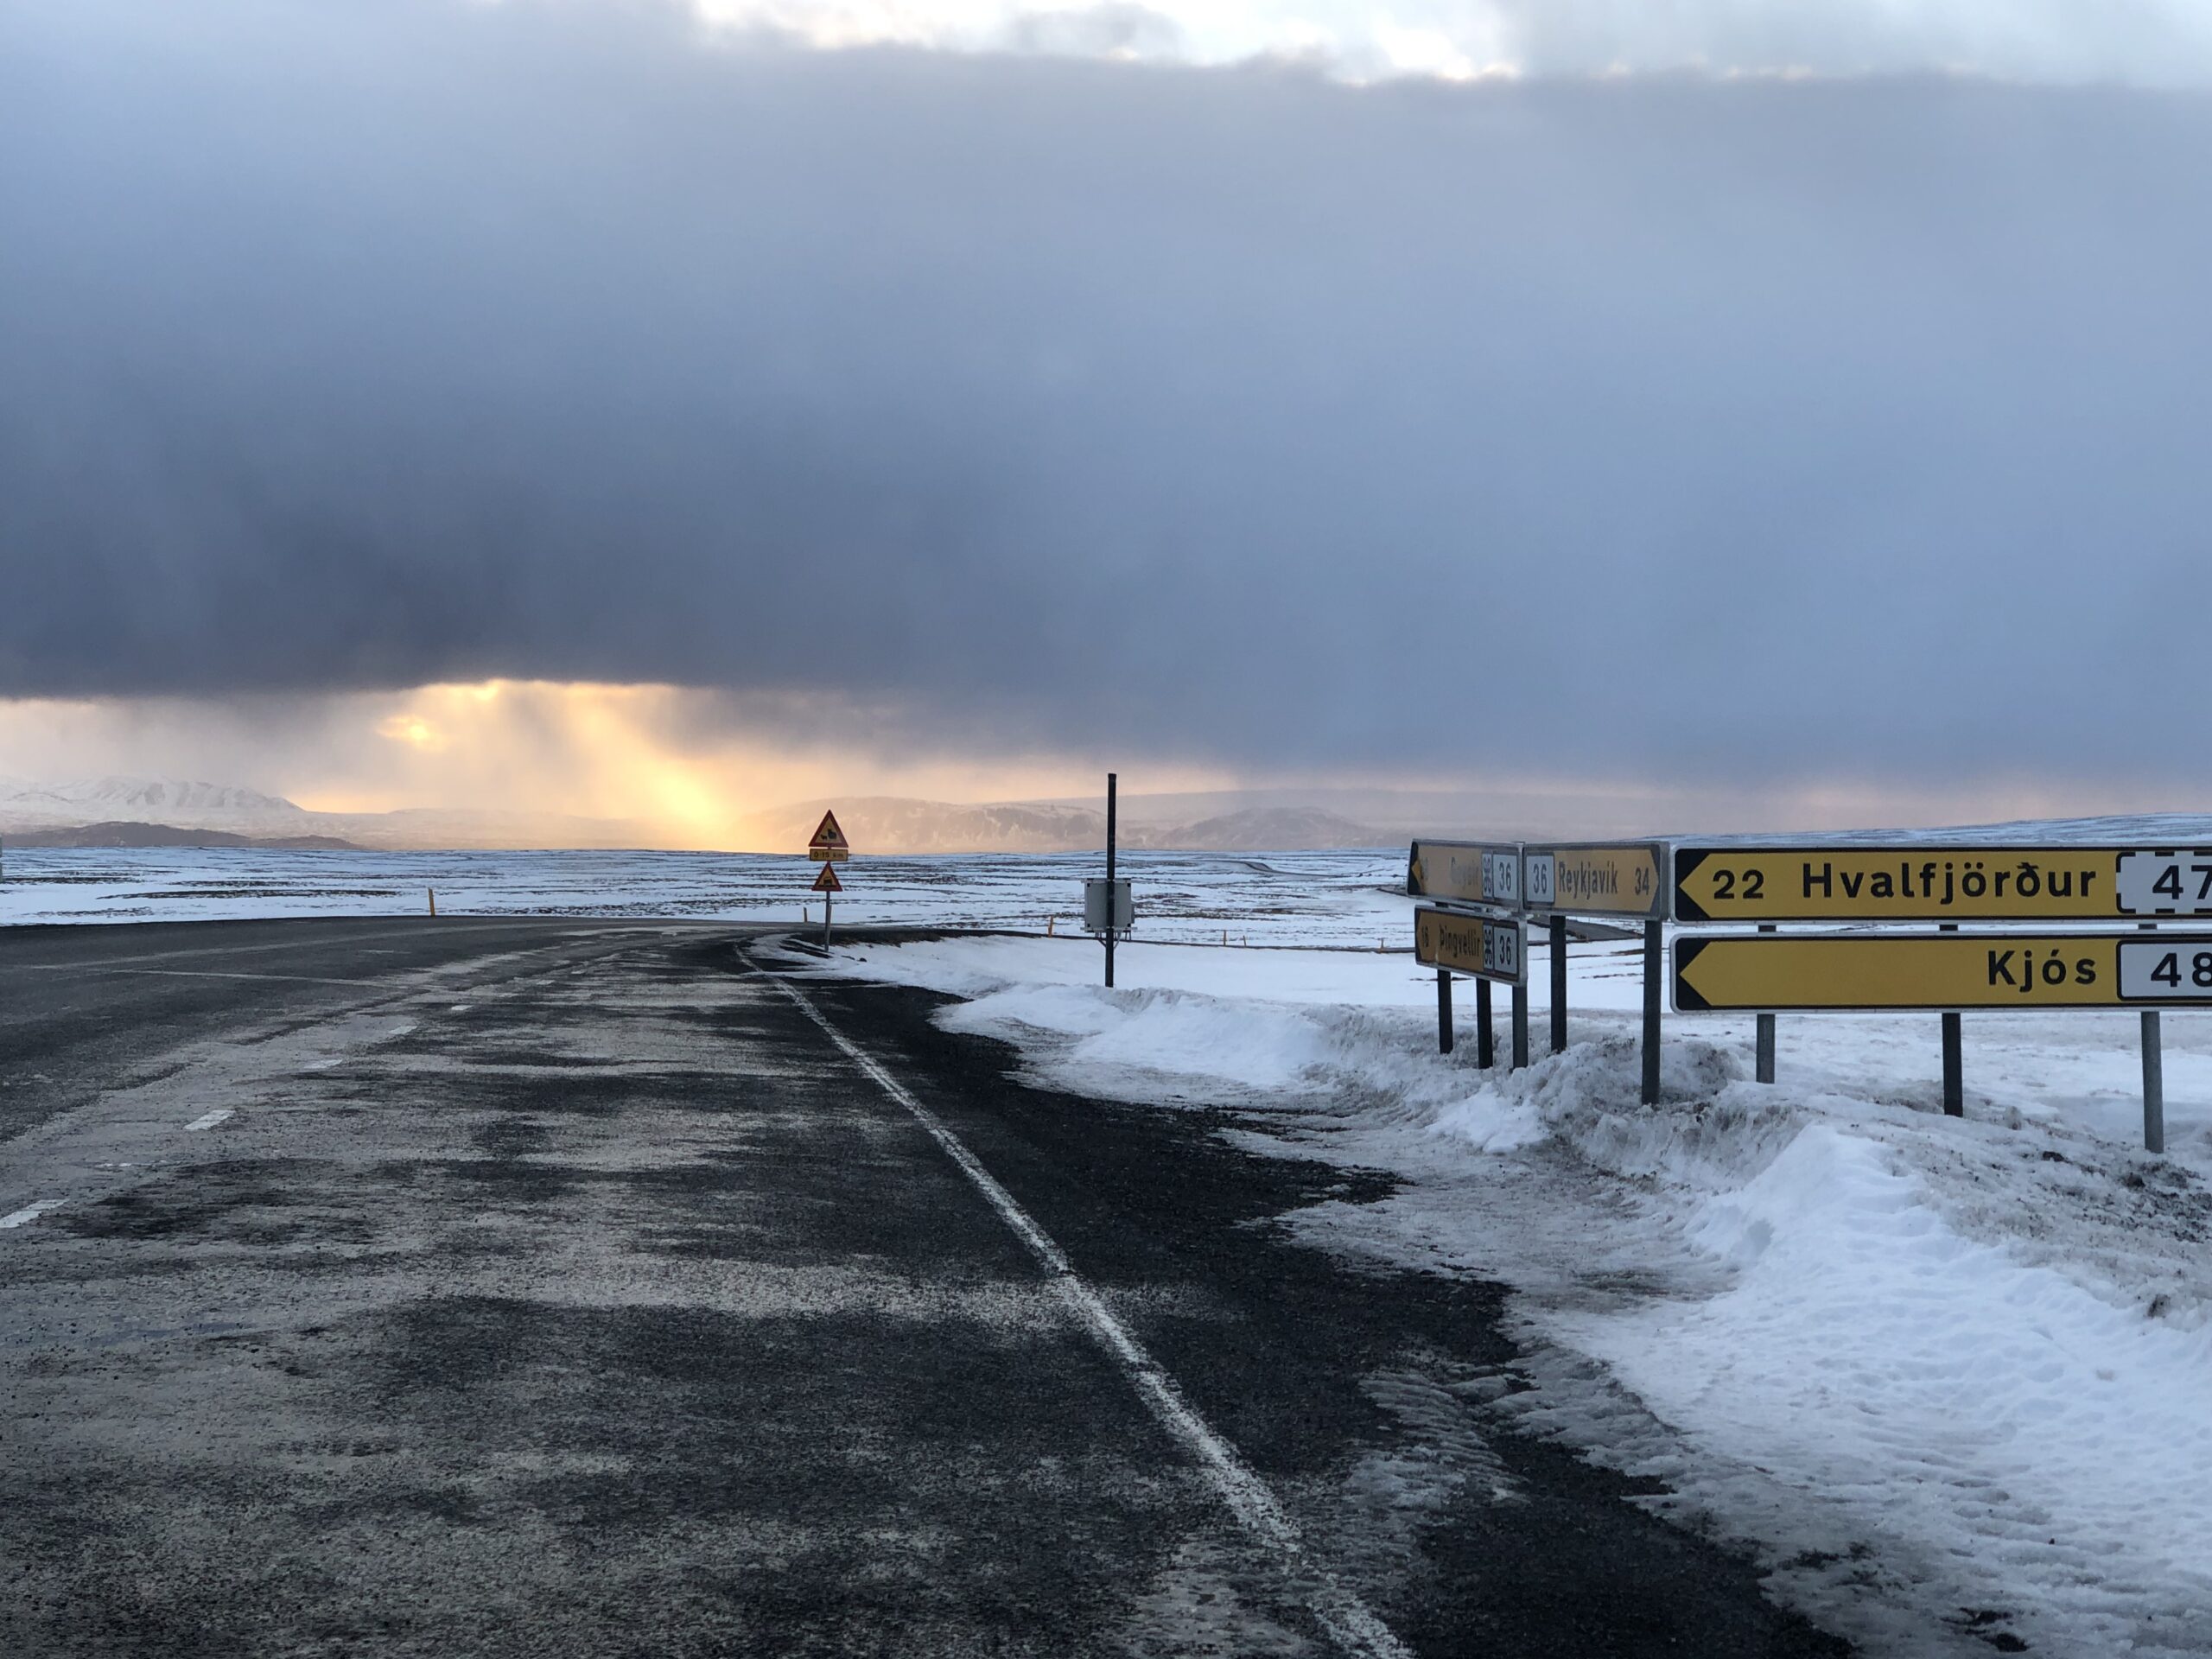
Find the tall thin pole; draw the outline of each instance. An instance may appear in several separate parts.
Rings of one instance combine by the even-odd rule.
[[[1106,870],[1107,887],[1104,976],[1104,986],[1109,988],[1115,985],[1115,924],[1117,918],[1116,888],[1117,790],[1117,774],[1110,772],[1107,776],[1107,814]]]
[[[2163,1095],[2163,1064],[2160,1015],[2157,1010],[2145,1010],[2140,1016],[2141,1062],[2143,1083],[2143,1135],[2145,1150],[2153,1154],[2164,1153],[2164,1121]],[[2155,924],[2143,924],[2142,931],[2155,931]]]
[[[1661,920],[1650,919],[1644,923],[1641,1086],[1640,1097],[1644,1105],[1656,1104],[1660,1096],[1663,927]]]
[[[1553,1053],[1563,1052],[1567,1046],[1567,922],[1564,914],[1554,914],[1548,920],[1548,945],[1551,1007],[1550,1014],[1550,1037]]]
[[[1525,1068],[1529,1065],[1529,996],[1525,971],[1521,981],[1513,984],[1510,989],[1510,1026],[1511,1067],[1516,1070]]]
[[[1478,1031],[1478,1067],[1484,1070],[1491,1069],[1495,1063],[1495,1041],[1493,1026],[1492,997],[1491,982],[1485,978],[1477,978],[1476,982],[1476,1004]]]
[[[1454,1043],[1452,982],[1449,971],[1440,967],[1436,969],[1438,1003],[1439,1033],[1439,1053],[1448,1054],[1453,1051]]]
[[[1941,1014],[1942,1085],[1942,1106],[1945,1116],[1963,1117],[1963,1086],[1961,1022],[1960,1013],[1950,1011]],[[1939,931],[1957,932],[1955,925],[1941,925]]]
[[[831,891],[824,889],[824,918],[822,947],[825,954],[830,950],[831,943],[831,922],[833,901],[833,894]]]
[[[1756,1082],[1771,1085],[1776,1080],[1776,1017],[1771,1012],[1757,1014],[1755,1065]],[[1760,924],[1758,931],[1771,934],[1778,931],[1773,924]]]

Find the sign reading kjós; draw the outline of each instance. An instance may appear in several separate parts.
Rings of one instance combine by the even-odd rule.
[[[1518,921],[1459,914],[1425,907],[1416,910],[1415,956],[1421,963],[1510,984],[1525,983],[1524,925]]]
[[[1491,843],[1415,840],[1410,849],[1407,892],[1410,896],[1451,903],[1518,908],[1522,903],[1520,849],[1518,843]]]
[[[1523,848],[1522,878],[1525,905],[1532,911],[1661,918],[1666,914],[1667,893],[1662,874],[1663,848],[1658,843],[1529,845]]]
[[[1680,922],[2080,920],[2212,916],[2212,849],[2062,846],[1969,846],[1924,844],[1869,847],[1677,846],[1673,855],[1674,916]]]
[[[1674,1007],[1682,1012],[2090,1007],[2212,1006],[2212,936],[2135,931],[2119,934],[1933,933],[1840,936],[1746,935],[1680,938],[1674,944]]]
[[[817,862],[847,861],[850,856],[849,844],[835,816],[834,811],[826,811],[810,842],[807,856]]]

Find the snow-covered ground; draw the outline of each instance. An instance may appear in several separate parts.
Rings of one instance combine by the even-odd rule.
[[[2135,1015],[1969,1016],[1964,1028],[1968,1116],[1942,1118],[1936,1017],[1803,1016],[1782,1022],[1778,1085],[1751,1083],[1749,1020],[1669,1018],[1661,1106],[1638,1104],[1635,957],[1620,947],[1579,947],[1572,953],[1570,1048],[1514,1076],[1476,1071],[1471,1039],[1449,1058],[1435,1053],[1433,979],[1402,955],[1126,946],[1115,992],[1098,988],[1096,948],[1063,939],[959,939],[841,951],[825,971],[953,991],[944,1024],[1013,1040],[1044,1081],[1113,1098],[1240,1107],[1249,1144],[1391,1169],[1404,1185],[1382,1205],[1325,1204],[1289,1218],[1303,1236],[1336,1249],[1511,1283],[1529,1358],[1499,1414],[1667,1484],[1657,1506],[1758,1549],[1777,1593],[1883,1654],[2011,1649],[2069,1655],[2212,1653],[2212,1017],[2165,1016],[2169,1158],[2141,1154]]]
[[[252,849],[7,849],[0,873],[0,924],[209,919],[243,917],[423,914],[433,888],[441,915],[545,913],[762,920],[821,919],[821,899],[809,890],[817,868],[799,856],[610,851],[307,852]],[[1252,854],[1134,852],[1122,855],[1122,870],[1139,885],[1141,936],[1156,941],[1203,940],[1410,950],[1403,855],[1368,852]],[[855,858],[839,868],[846,887],[834,906],[838,922],[1064,931],[1080,924],[1083,879],[1103,874],[1101,855],[982,855]]]
[[[1476,1071],[1472,1040],[1436,1055],[1433,976],[1413,964],[1399,855],[1135,853],[1141,935],[1120,954],[1121,989],[1100,990],[1096,945],[1067,935],[1096,855],[861,858],[847,866],[839,920],[996,929],[1022,934],[843,950],[825,968],[956,992],[946,1023],[1013,1039],[1045,1080],[1120,1099],[1240,1106],[1249,1144],[1389,1168],[1403,1184],[1386,1203],[1319,1205],[1289,1219],[1316,1244],[1512,1284],[1528,1358],[1493,1410],[1666,1484],[1656,1505],[1758,1549],[1781,1595],[1886,1654],[2029,1646],[2046,1654],[2212,1652],[2212,1014],[2164,1016],[2169,1157],[2142,1154],[2134,1014],[1970,1015],[1966,1021],[1967,1119],[1941,1116],[1936,1017],[1802,1016],[1782,1022],[1779,1086],[1751,1084],[1749,1019],[1669,1017],[1662,1105],[1638,1105],[1634,948],[1578,946],[1572,957],[1570,1049],[1514,1076]],[[54,849],[6,854],[0,924],[421,912],[433,887],[442,914],[542,913],[819,921],[811,866],[797,858],[653,853],[427,854]],[[1546,966],[1539,944],[1531,969],[1541,1050]],[[2080,838],[2145,830],[2084,824]]]

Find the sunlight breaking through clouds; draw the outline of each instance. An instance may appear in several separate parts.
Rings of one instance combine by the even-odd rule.
[[[2033,83],[2196,86],[2212,84],[2212,10],[2191,0],[2142,0],[2118,7],[2062,3],[2060,0],[1919,0],[1907,7],[1870,0],[1775,0],[1658,6],[1635,0],[1408,0],[1386,7],[1340,0],[1159,0],[1036,4],[1030,0],[690,0],[707,24],[734,34],[774,33],[824,50],[887,46],[1214,66],[1273,60],[1304,64],[1357,83],[1413,76],[1460,80],[1488,76],[1579,76],[1695,73],[1727,76],[1960,74]]]

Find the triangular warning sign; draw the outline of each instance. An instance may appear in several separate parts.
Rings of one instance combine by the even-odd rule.
[[[835,893],[842,891],[842,883],[837,874],[836,865],[830,862],[823,862],[817,876],[812,885],[812,891]]]
[[[832,810],[826,812],[810,841],[810,849],[832,848],[848,849],[849,844]]]

